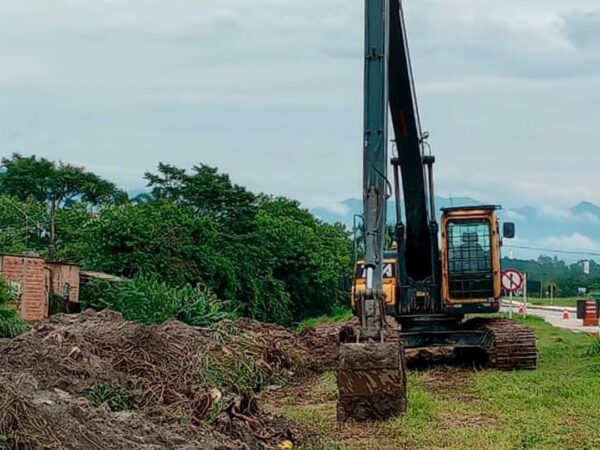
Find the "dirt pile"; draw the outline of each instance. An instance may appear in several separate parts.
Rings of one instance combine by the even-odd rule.
[[[314,339],[307,339],[284,329],[246,320],[235,323],[223,323],[213,329],[199,329],[176,322],[150,327],[125,322],[119,314],[107,312],[88,312],[74,316],[56,316],[38,325],[30,333],[13,340],[0,340],[0,438],[8,438],[9,448],[30,449],[89,449],[100,448],[149,449],[160,448],[187,449],[272,448],[285,439],[299,440],[300,433],[286,422],[263,413],[254,401],[254,393],[280,385],[306,371],[317,370],[326,359],[324,352],[314,354],[311,345],[323,345]]]
[[[301,334],[301,339],[303,344],[310,349],[311,355],[311,369],[315,371],[335,369],[337,361],[340,331],[346,324],[337,324],[333,325],[321,326],[304,330]]]

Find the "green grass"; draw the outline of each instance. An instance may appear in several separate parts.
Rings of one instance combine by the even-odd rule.
[[[353,318],[353,313],[351,309],[344,307],[338,307],[334,309],[331,315],[323,316],[316,318],[307,319],[301,322],[297,327],[298,331],[302,331],[307,329],[314,328],[321,325],[329,325],[342,322],[345,322]]]
[[[103,405],[107,405],[112,412],[121,412],[130,410],[133,405],[133,394],[117,384],[103,384],[84,390],[83,395],[93,406],[97,408]]]
[[[564,307],[577,307],[577,301],[580,299],[576,297],[566,298],[555,298],[552,302],[548,299],[544,298],[544,299],[534,297],[528,299],[528,303],[535,305],[551,306]],[[521,301],[521,298],[518,298],[517,301]]]
[[[443,367],[409,373],[409,411],[406,417],[382,424],[368,425],[337,426],[335,419],[335,399],[326,400],[321,397],[312,400],[303,398],[284,407],[284,416],[310,426],[318,424],[317,430],[323,438],[318,444],[307,445],[303,450],[424,449],[596,449],[600,447],[600,346],[595,338],[554,328],[537,318],[529,318],[526,322],[535,329],[539,342],[539,367],[536,371],[516,372],[480,371]],[[311,392],[330,392],[335,389],[335,377],[328,373],[319,379],[316,387]]]

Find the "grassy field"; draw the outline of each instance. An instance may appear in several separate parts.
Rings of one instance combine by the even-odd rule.
[[[552,306],[565,307],[577,307],[577,302],[580,298],[574,297],[571,298],[556,298],[551,303],[550,299],[530,298],[528,300],[529,303],[536,305]],[[521,301],[520,297],[517,301]]]
[[[406,417],[377,425],[337,425],[335,417],[336,391],[334,373],[327,373],[281,398],[273,407],[275,411],[316,431],[315,443],[305,446],[303,450],[435,449],[600,449],[600,347],[594,338],[553,328],[539,319],[529,318],[526,323],[535,328],[539,341],[540,360],[538,371],[506,373],[494,371],[481,371],[459,367],[436,367],[420,371],[411,371],[409,375],[409,412]]]
[[[327,325],[345,322],[353,318],[353,313],[351,309],[343,307],[338,307],[340,308],[335,309],[332,314],[328,316],[324,316],[305,320],[298,325],[297,328],[298,331],[302,331],[306,329],[313,328],[319,325]]]

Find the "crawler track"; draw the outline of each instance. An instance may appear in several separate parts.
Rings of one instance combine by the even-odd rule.
[[[536,338],[533,330],[515,321],[504,319],[493,319],[479,323],[479,327],[486,331],[486,344],[489,355],[489,362],[490,366],[504,371],[517,370],[531,370],[536,368],[537,364],[537,353]]]

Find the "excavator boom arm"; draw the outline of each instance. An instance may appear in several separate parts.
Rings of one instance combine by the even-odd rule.
[[[406,240],[405,257],[407,274],[411,279],[422,280],[432,275],[432,266],[431,252],[427,251],[432,245],[429,228],[428,195],[423,162],[422,137],[418,114],[418,109],[412,74],[404,17],[400,0],[389,0],[389,103],[398,155],[398,162],[402,177],[403,198],[406,221]]]

